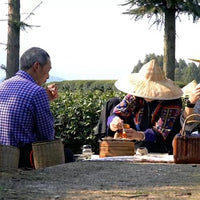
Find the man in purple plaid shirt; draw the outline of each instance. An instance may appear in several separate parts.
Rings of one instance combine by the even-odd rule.
[[[54,120],[50,108],[49,101],[54,100],[58,95],[57,87],[55,84],[48,86],[45,90],[42,86],[49,77],[49,72],[51,68],[51,62],[50,57],[47,52],[40,48],[34,47],[27,50],[20,58],[20,70],[16,74],[16,75],[4,81],[0,85],[0,144],[7,145],[11,145],[20,148],[20,156],[19,167],[27,166],[29,161],[29,156],[31,149],[31,145],[33,142],[45,140],[54,140]]]

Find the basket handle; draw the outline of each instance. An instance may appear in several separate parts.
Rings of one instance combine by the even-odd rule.
[[[188,120],[196,116],[200,117],[200,114],[192,114],[188,116],[187,116],[184,121],[183,126],[180,132],[182,136],[186,136],[185,127],[186,124],[193,123],[200,123],[200,120],[194,120],[196,119]]]

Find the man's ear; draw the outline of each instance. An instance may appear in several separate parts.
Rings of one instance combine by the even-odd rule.
[[[33,65],[34,72],[35,71],[37,71],[38,70],[40,65],[39,62],[35,62]]]

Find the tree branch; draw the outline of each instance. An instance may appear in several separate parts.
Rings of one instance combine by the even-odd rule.
[[[30,16],[34,14],[33,12],[44,2],[41,1],[29,14],[23,21],[23,22],[27,20]]]

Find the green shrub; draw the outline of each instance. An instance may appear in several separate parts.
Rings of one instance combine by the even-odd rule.
[[[55,131],[56,137],[63,139],[65,145],[71,149],[75,153],[81,153],[81,147],[85,144],[91,144],[95,153],[98,153],[99,146],[97,138],[94,135],[93,128],[97,125],[100,115],[103,106],[106,101],[112,97],[117,96],[122,96],[122,93],[113,91],[109,91],[103,92],[99,90],[93,91],[78,91],[71,92],[67,91],[62,93],[58,99],[51,103],[51,109],[54,116],[55,122]]]
[[[94,91],[98,90],[103,92],[108,91],[115,91],[116,89],[114,85],[115,80],[74,80],[70,81],[67,81],[57,82],[58,87],[60,92],[65,92],[69,91],[73,92],[78,90],[85,91]]]
[[[73,153],[81,153],[81,147],[85,144],[91,144],[94,152],[99,154],[99,144],[97,139],[94,135],[94,129],[98,122],[103,105],[112,97],[118,97],[122,98],[125,94],[117,90],[114,86],[114,80],[89,80],[91,81],[83,80],[78,80],[76,81],[67,81],[57,82],[58,85],[60,96],[57,100],[51,103],[51,109],[54,116],[55,122],[55,129],[56,137],[62,138],[66,146],[72,149]],[[181,82],[176,83],[180,86],[185,85]]]

